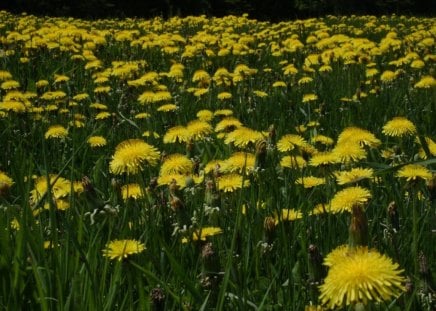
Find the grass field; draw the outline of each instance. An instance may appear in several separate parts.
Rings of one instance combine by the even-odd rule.
[[[399,16],[350,16],[290,21],[277,24],[252,20],[248,16],[216,18],[196,17],[144,20],[140,19],[86,20],[13,15],[4,11],[0,13],[0,272],[0,310],[436,310],[436,126],[436,19]]]

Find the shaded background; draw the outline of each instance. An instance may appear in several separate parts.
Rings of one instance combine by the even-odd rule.
[[[0,0],[0,8],[15,13],[26,12],[33,15],[69,16],[82,18],[129,17],[142,17],[146,18],[158,16],[166,17],[204,14],[208,16],[222,16],[230,14],[237,14],[248,13],[251,18],[275,21],[299,18],[316,17],[328,14],[342,15],[357,14],[372,14],[379,15],[383,14],[430,15],[435,15],[436,7],[436,0],[146,0],[56,0]]]

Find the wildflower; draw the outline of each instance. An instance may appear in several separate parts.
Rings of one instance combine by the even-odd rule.
[[[68,134],[68,130],[64,127],[61,125],[52,125],[54,126],[50,126],[48,130],[46,131],[45,135],[45,139],[56,138],[65,138]]]
[[[188,129],[186,127],[182,126],[176,126],[169,129],[168,129],[163,138],[163,142],[166,144],[169,143],[173,143],[177,142],[182,143],[188,142],[190,139],[190,133]]]
[[[301,156],[285,156],[281,159],[280,164],[280,166],[286,168],[296,169],[300,169],[306,167],[307,163],[305,159]]]
[[[388,69],[381,74],[380,79],[381,81],[386,83],[391,82],[396,78],[396,74]]]
[[[160,168],[160,175],[179,174],[185,174],[190,173],[192,172],[194,167],[193,163],[189,158],[184,155],[180,154],[171,154],[165,158]]]
[[[0,197],[1,197],[8,192],[9,188],[14,184],[13,180],[5,173],[1,171],[0,172]]]
[[[342,131],[338,137],[337,144],[357,144],[361,146],[368,146],[374,148],[378,147],[381,143],[381,141],[375,137],[375,135],[368,131],[357,127],[347,127]]]
[[[159,151],[154,147],[139,139],[129,139],[122,142],[116,147],[115,152],[109,165],[111,173],[118,174],[126,173],[131,174],[135,174],[141,171],[145,162],[153,166],[156,165],[160,157]]]
[[[103,251],[103,256],[107,257],[112,260],[116,259],[119,261],[131,255],[140,253],[145,250],[145,245],[136,240],[129,239],[127,240],[114,240],[108,243]]]
[[[221,169],[220,171],[225,173],[229,172],[232,173],[236,172],[241,173],[244,171],[248,173],[254,170],[255,162],[255,155],[251,153],[241,152],[237,152],[233,154],[226,160],[221,165]]]
[[[429,88],[436,87],[436,80],[434,77],[430,76],[423,76],[420,81],[417,82],[414,86],[414,88]]]
[[[332,152],[321,152],[313,155],[309,161],[309,165],[315,167],[328,165],[333,164],[340,162],[340,158],[338,158],[337,154],[336,154]]]
[[[219,109],[221,110],[216,110],[214,113],[215,116],[222,116],[227,117],[233,115],[233,111],[229,109]]]
[[[45,80],[38,80],[35,84],[35,85],[37,88],[41,88],[45,87],[49,85],[49,81]]]
[[[335,261],[329,270],[328,274],[320,288],[320,300],[330,308],[334,308],[361,302],[365,305],[370,301],[383,302],[398,296],[404,291],[405,278],[401,276],[402,270],[399,270],[398,264],[394,264],[391,259],[381,254],[375,250],[369,250],[365,247],[360,247],[355,250],[350,250],[346,256],[341,256],[335,255]],[[341,251],[345,248],[342,247]],[[326,259],[330,256],[329,254]]]
[[[295,149],[295,147],[303,147],[308,145],[308,144],[302,136],[293,134],[287,134],[282,137],[277,143],[277,149],[282,152],[286,152]]]
[[[295,183],[301,185],[305,188],[312,188],[321,185],[325,184],[326,182],[325,178],[321,178],[313,176],[307,176],[305,177],[301,177],[296,180]]]
[[[268,96],[268,93],[267,93],[263,91],[258,90],[254,90],[253,93],[256,96],[262,98],[264,98]]]
[[[208,110],[204,109],[206,110],[202,110],[198,111],[196,115],[199,120],[207,122],[211,121],[213,119],[213,115],[214,116],[212,111]]]
[[[226,192],[232,192],[240,188],[249,186],[249,180],[238,174],[233,173],[229,174],[223,175],[218,178],[217,179],[218,189],[223,191]]]
[[[112,116],[112,114],[110,112],[104,111],[99,113],[95,116],[95,120],[103,120],[108,118]]]
[[[8,100],[0,102],[0,110],[10,111],[17,113],[24,113],[26,110],[26,106],[21,102],[13,100]]]
[[[366,153],[365,151],[360,145],[351,143],[341,143],[343,144],[338,144],[333,148],[332,152],[338,160],[339,160],[343,163],[347,163],[364,159],[366,158]]]
[[[274,220],[275,218],[275,225],[276,225],[281,221],[293,221],[299,219],[301,219],[303,216],[301,212],[293,209],[282,209],[280,215],[275,215]]]
[[[351,212],[353,206],[365,204],[371,197],[370,191],[364,188],[357,186],[349,187],[342,190],[336,193],[330,202],[329,210],[333,213],[338,213],[346,211]]]
[[[406,178],[407,181],[416,181],[420,179],[426,180],[427,181],[431,179],[432,178],[432,174],[430,170],[429,170],[425,167],[421,165],[415,164],[409,164],[400,168],[397,173],[396,176],[402,178]]]
[[[311,138],[311,142],[314,143],[319,143],[324,145],[329,146],[334,144],[334,140],[331,138],[330,137],[318,134],[319,135],[316,135]]]
[[[121,195],[124,201],[126,201],[130,198],[135,199],[135,200],[143,197],[144,196],[144,192],[140,185],[135,183],[131,183],[133,184],[128,184],[121,187]]]
[[[242,123],[237,119],[233,117],[226,117],[216,124],[215,128],[215,132],[228,131],[233,131],[233,130],[242,126]]]
[[[140,113],[139,113],[134,116],[135,119],[147,119],[151,117],[152,116],[148,113],[144,112]]]
[[[186,127],[189,133],[191,138],[194,140],[201,140],[213,131],[212,126],[208,123],[204,121],[198,120],[193,120],[188,123]]]
[[[337,184],[342,185],[348,184],[350,183],[354,183],[364,179],[369,179],[373,177],[374,171],[373,169],[369,168],[354,168],[349,171],[339,171],[334,173],[335,176],[337,180]]]
[[[64,178],[50,173],[48,181],[46,176],[42,176],[35,179],[34,185],[34,189],[30,193],[30,201],[35,204],[39,200],[44,196],[48,189],[48,184],[50,184],[52,196],[56,199],[62,198],[66,196],[70,193],[71,189],[71,182]]]
[[[272,86],[274,88],[280,88],[278,87],[282,88],[280,87],[286,88],[287,86],[285,82],[283,81],[277,81],[273,83]]]
[[[90,146],[94,148],[99,147],[105,146],[107,143],[106,139],[102,136],[90,136],[87,141]]]
[[[195,241],[199,240],[204,241],[206,241],[206,238],[210,236],[214,236],[222,233],[222,229],[219,227],[205,227],[198,230],[194,231],[192,235],[192,239]]]
[[[178,109],[178,106],[174,104],[164,104],[157,108],[157,111],[164,112],[169,112],[174,111]]]
[[[307,94],[303,95],[303,97],[302,102],[304,103],[313,102],[311,101],[316,101],[318,98],[319,97],[315,94]]]
[[[9,80],[2,82],[0,86],[1,89],[6,90],[18,89],[20,87],[20,83],[18,81],[12,80]]]
[[[408,135],[412,135],[416,133],[416,127],[411,121],[404,117],[394,117],[394,118],[386,123],[383,127],[382,133],[383,132],[386,136],[400,137]]]
[[[249,143],[254,143],[259,140],[263,139],[264,135],[262,133],[249,128],[243,127],[239,127],[233,131],[227,134],[227,135],[224,141],[227,145],[232,143],[237,147],[246,147]]]
[[[220,100],[228,99],[232,98],[232,93],[226,92],[222,92],[218,94],[217,97]]]

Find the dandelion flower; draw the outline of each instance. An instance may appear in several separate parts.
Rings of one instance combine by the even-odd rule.
[[[394,71],[386,70],[381,74],[380,79],[382,82],[387,83],[392,82],[397,76]]]
[[[124,173],[135,174],[141,171],[145,163],[147,163],[153,166],[156,165],[160,157],[159,151],[154,147],[139,139],[129,139],[122,142],[116,147],[115,152],[109,165],[111,173],[118,175]]]
[[[166,104],[159,106],[157,109],[157,111],[162,112],[169,112],[174,111],[178,109],[178,106],[174,104]]]
[[[87,141],[90,146],[94,148],[99,147],[105,146],[107,143],[106,139],[102,136],[90,136]]]
[[[251,153],[239,152],[235,152],[237,153],[232,154],[229,158],[222,163],[220,171],[226,173],[235,173],[233,172],[241,173],[245,170],[248,173],[254,170],[255,162],[255,155]]]
[[[420,81],[417,82],[414,86],[414,88],[429,88],[436,87],[436,80],[434,77],[430,76],[423,76]]]
[[[305,94],[303,97],[302,102],[305,103],[316,101],[318,98],[319,97],[315,94]]]
[[[186,127],[182,126],[176,126],[169,129],[168,129],[163,138],[163,142],[166,144],[169,143],[173,143],[177,142],[181,143],[185,143],[189,141],[191,137],[189,130]]]
[[[1,171],[0,172],[0,198],[3,194],[7,193],[8,189],[14,184],[13,179],[11,178],[5,173]]]
[[[225,192],[232,192],[240,188],[249,186],[249,181],[239,174],[231,173],[232,174],[227,174],[220,176],[217,180],[218,185],[218,189]]]
[[[396,176],[402,178],[406,178],[407,181],[415,181],[421,179],[425,180],[429,180],[432,178],[432,174],[430,170],[429,170],[425,167],[421,165],[415,164],[409,164],[400,168],[397,173]]]
[[[336,154],[332,152],[321,152],[323,153],[318,153],[313,155],[309,161],[309,165],[315,167],[324,166],[337,163],[340,162],[340,158],[338,158],[337,154]]]
[[[384,134],[388,136],[397,136],[399,137],[408,135],[412,135],[416,133],[416,128],[414,124],[409,120],[403,117],[396,117],[386,123],[383,127],[383,134]]]
[[[302,177],[298,178],[295,182],[296,184],[301,185],[305,188],[309,189],[317,186],[325,184],[326,182],[325,178],[323,178],[312,176],[305,176],[307,177]]]
[[[65,138],[68,134],[68,130],[64,127],[61,125],[52,125],[54,126],[50,126],[48,130],[46,131],[45,135],[45,139],[56,138]]]
[[[213,131],[213,130],[212,126],[208,123],[204,121],[198,120],[193,120],[188,123],[186,127],[190,135],[190,137],[194,140],[200,140],[204,138]]]
[[[364,179],[369,179],[373,178],[374,170],[370,168],[354,168],[349,171],[339,171],[334,173],[335,176],[337,181],[337,184],[342,185],[348,184],[350,183],[354,183]]]
[[[280,215],[277,215],[274,217],[276,226],[280,221],[293,221],[299,219],[301,219],[303,216],[301,212],[294,209],[282,209]]]
[[[205,109],[203,110],[198,111],[196,115],[199,120],[207,122],[211,121],[213,119],[214,115],[212,111]]]
[[[297,156],[285,156],[281,159],[280,164],[280,166],[284,168],[299,169],[306,167],[307,163],[305,159],[301,156]]]
[[[116,260],[120,261],[125,258],[126,258],[130,255],[141,253],[145,250],[145,245],[136,240],[129,239],[127,240],[115,240],[108,243],[103,251],[103,256],[107,257],[112,260],[116,259]]]
[[[237,128],[242,126],[242,123],[237,119],[233,117],[226,117],[216,124],[215,128],[215,132],[228,131],[232,131]]]
[[[222,233],[222,229],[219,227],[205,227],[198,230],[196,230],[192,235],[192,239],[195,241],[199,240],[204,241],[206,241],[206,238],[210,236],[214,236]]]
[[[355,143],[361,146],[368,146],[374,148],[378,147],[381,143],[381,141],[375,137],[375,135],[368,131],[357,127],[347,127],[339,134],[337,144],[351,144]]]
[[[233,131],[228,134],[227,135],[224,141],[227,145],[232,143],[237,147],[245,147],[251,143],[255,143],[260,140],[261,140],[265,137],[262,133],[252,129],[245,127],[239,127]]]
[[[342,190],[336,193],[330,202],[329,210],[333,213],[338,213],[346,211],[351,212],[353,206],[365,204],[371,197],[370,191],[364,188],[357,186],[349,187]]]
[[[328,274],[320,288],[320,299],[324,305],[332,309],[340,306],[354,304],[359,302],[365,305],[370,301],[387,301],[400,295],[404,290],[405,278],[401,276],[402,270],[400,270],[398,264],[393,263],[391,259],[381,254],[375,250],[369,250],[365,247],[350,252],[347,256],[335,256],[336,262],[330,268]]]
[[[133,183],[132,184],[128,184],[121,187],[121,195],[124,201],[126,201],[130,198],[137,200],[138,199],[143,197],[144,196],[144,192],[139,184]]]
[[[179,174],[187,174],[192,172],[194,167],[193,163],[189,158],[184,155],[180,154],[171,154],[165,158],[160,168],[160,175]]]
[[[34,185],[34,189],[30,191],[30,201],[35,204],[39,200],[44,196],[48,189],[48,183],[51,187],[51,192],[52,196],[56,199],[62,198],[66,196],[70,193],[71,189],[71,182],[64,178],[53,174],[49,174],[49,180],[47,180],[46,176],[42,176],[35,179]]]

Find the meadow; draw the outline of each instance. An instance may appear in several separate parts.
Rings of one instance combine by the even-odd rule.
[[[327,16],[323,18],[272,23],[256,21],[248,16],[204,17],[90,20],[15,15],[0,10],[0,298],[0,310],[10,310],[430,310],[436,309],[436,126],[436,19],[400,16]]]

